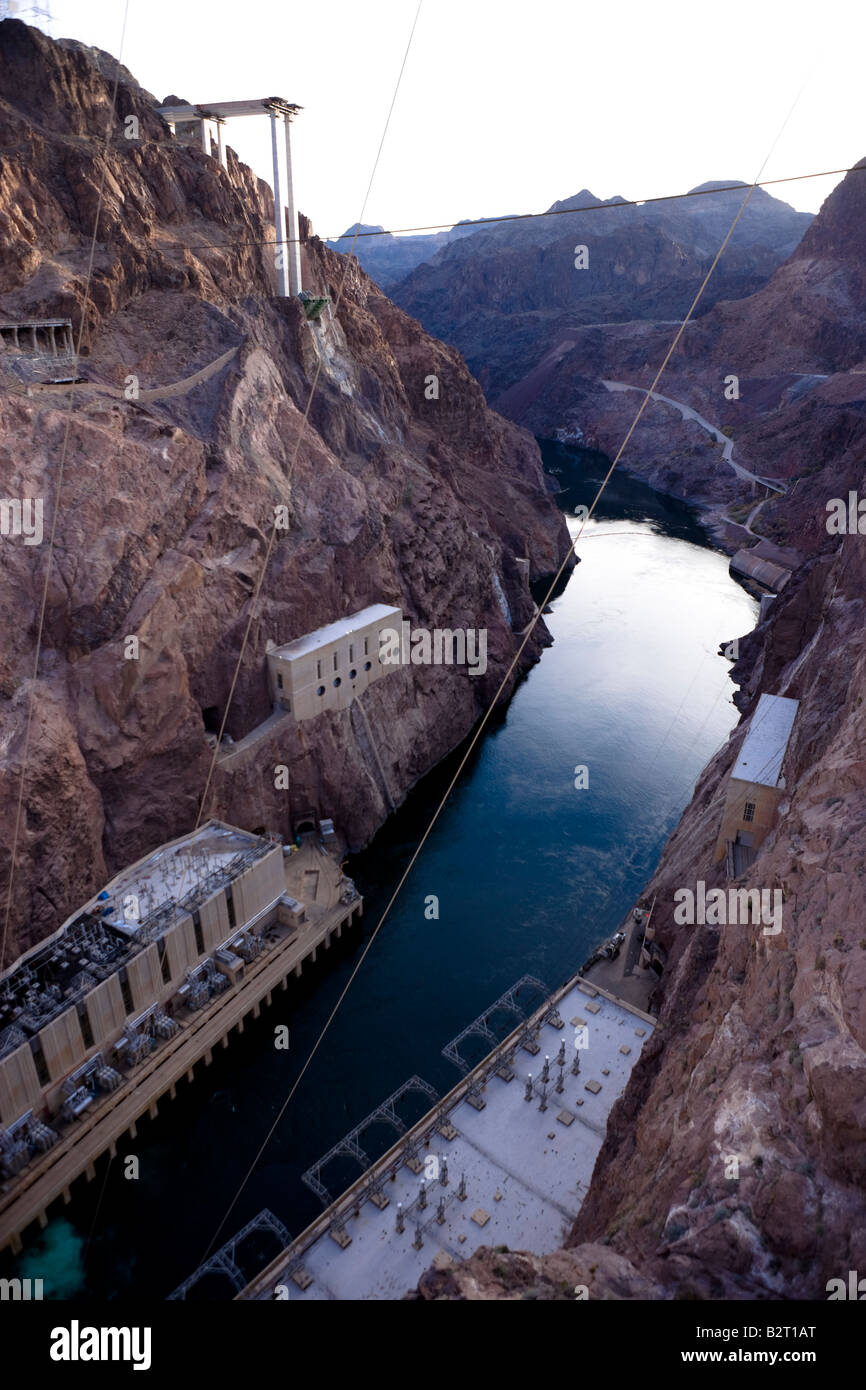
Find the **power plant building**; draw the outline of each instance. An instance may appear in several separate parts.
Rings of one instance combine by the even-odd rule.
[[[112,1090],[124,1080],[126,1065],[157,1036],[168,1037],[178,1029],[172,1015],[202,1006],[234,981],[244,961],[259,953],[255,929],[286,894],[282,847],[280,843],[212,821],[195,832],[169,843],[116,876],[100,894],[74,914],[55,934],[24,955],[0,977],[0,1163],[15,1170],[16,1129],[24,1116],[71,1118],[90,1104],[97,1091]]]

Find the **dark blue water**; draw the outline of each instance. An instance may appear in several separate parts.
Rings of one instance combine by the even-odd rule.
[[[729,576],[727,558],[711,549],[690,510],[620,476],[610,484],[579,545],[580,563],[546,618],[555,640],[480,741],[272,1140],[220,1233],[221,1242],[267,1205],[296,1235],[321,1208],[299,1174],[414,1072],[445,1093],[459,1078],[439,1049],[521,975],[531,972],[553,988],[574,972],[593,946],[615,928],[644,885],[701,769],[737,720],[727,662],[716,654],[719,642],[746,632],[754,625],[755,603]],[[350,869],[366,899],[365,921],[224,1052],[138,1133],[88,1188],[78,1183],[73,1206],[26,1249],[16,1271],[46,1280],[46,1296],[163,1297],[198,1266],[454,772],[454,758],[432,773]],[[546,466],[559,479],[564,510],[591,502],[608,461],[545,444]],[[335,1165],[326,1177],[334,1196],[358,1174],[351,1166]],[[274,1027],[285,1021],[292,1031],[289,1053],[273,1049]],[[370,1133],[368,1150],[373,1157],[394,1142],[391,1130]],[[141,1177],[123,1178],[124,1154],[140,1157]],[[589,768],[589,788],[574,789],[576,765]],[[249,1250],[251,1270],[275,1249]],[[438,920],[425,917],[425,900],[438,898]],[[421,1100],[404,1112],[408,1123],[428,1108]],[[229,1285],[213,1284],[202,1293],[230,1297]]]

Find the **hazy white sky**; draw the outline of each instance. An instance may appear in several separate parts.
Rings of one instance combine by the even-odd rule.
[[[866,155],[863,101],[864,5],[856,0],[654,0],[595,0],[425,0],[364,219],[394,228],[502,213],[539,210],[586,187],[599,197],[641,197],[681,191],[710,179],[754,179],[804,82],[799,102],[765,169],[764,178],[846,167]],[[321,236],[338,236],[359,217],[418,0],[242,0],[130,0],[121,61],[161,100],[171,92],[196,103],[277,95],[304,106],[293,127],[297,202]],[[53,36],[71,36],[119,55],[126,0],[51,0]],[[271,180],[268,122],[253,119],[229,123],[226,139],[261,176]],[[801,209],[815,211],[838,178],[784,185],[771,191]]]

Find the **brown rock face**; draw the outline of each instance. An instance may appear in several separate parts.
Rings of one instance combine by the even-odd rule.
[[[866,559],[864,537],[849,535],[802,565],[764,623],[744,640],[735,670],[743,709],[750,714],[762,689],[799,699],[800,705],[785,767],[786,791],[777,822],[747,874],[732,886],[712,863],[727,780],[744,735],[740,728],[706,769],[645,893],[655,899],[653,923],[669,958],[652,1004],[660,1020],[611,1115],[590,1188],[565,1250],[540,1257],[482,1250],[457,1271],[425,1275],[416,1296],[426,1299],[566,1299],[570,1284],[589,1284],[589,1299],[826,1299],[828,1281],[866,1267],[866,937],[862,913],[866,870],[866,646],[863,623]],[[781,892],[781,931],[765,933],[761,925],[679,926],[674,917],[677,889],[694,888],[699,879],[710,887],[742,887]],[[563,1254],[574,1257],[571,1267],[555,1263]]]
[[[547,216],[469,229],[393,287],[393,299],[433,332],[458,345],[476,375],[486,374],[485,386],[492,401],[498,399],[544,357],[552,346],[576,332],[579,344],[593,342],[593,329],[620,323],[639,333],[641,322],[683,318],[747,191],[708,184],[693,198],[630,206],[617,197],[604,203],[587,190],[554,205]],[[760,189],[755,191],[705,292],[698,312],[703,315],[719,300],[738,300],[760,288],[798,243],[812,220]],[[585,264],[578,269],[577,247],[586,248]]]
[[[766,841],[742,884],[782,893],[782,931],[765,935],[760,926],[676,926],[673,893],[702,879],[709,885],[727,886],[711,862],[726,779],[742,736],[738,733],[706,769],[647,891],[657,895],[655,916],[670,959],[657,998],[661,1026],[646,1049],[620,1102],[615,1106],[590,1191],[574,1230],[574,1243],[603,1240],[679,1297],[824,1298],[827,1280],[863,1266],[866,1255],[866,1011],[866,945],[862,909],[866,851],[866,735],[863,600],[866,566],[862,537],[848,536],[840,548],[805,565],[773,607],[773,618],[751,636],[735,673],[743,683],[742,701],[750,711],[761,688],[800,699],[777,829]]]
[[[649,389],[744,196],[745,189],[677,203],[579,214],[568,236],[558,235],[559,218],[474,233],[441,252],[394,289],[396,301],[462,349],[495,408],[533,432],[616,454],[632,424],[641,399],[635,392],[610,392],[606,380]],[[695,409],[734,439],[735,459],[758,476],[805,480],[826,462],[836,463],[862,436],[866,392],[866,260],[862,231],[866,209],[866,162],[861,162],[830,195],[814,222],[758,189],[754,193],[666,367],[658,391]],[[619,464],[665,492],[714,507],[750,497],[752,488],[723,463],[721,443],[666,402],[652,401],[644,411]],[[759,533],[772,536],[776,525],[796,531],[792,513],[779,519],[772,504],[762,512]],[[575,241],[589,246],[588,270],[574,270],[568,252]],[[728,538],[733,550],[743,543],[743,535]],[[584,192],[574,202],[598,202]]]
[[[452,1270],[427,1272],[408,1299],[427,1301],[549,1301],[655,1299],[665,1296],[662,1288],[643,1277],[627,1260],[604,1246],[586,1244],[579,1247],[542,1256],[482,1246],[473,1256]]]
[[[176,143],[139,88],[122,74],[111,120],[112,64],[79,46],[59,46],[16,21],[6,21],[0,87],[0,319],[70,316],[82,334],[81,389],[51,388],[18,353],[0,357],[0,486],[5,497],[44,499],[44,543],[4,535],[0,607],[7,637],[0,661],[0,780],[3,808],[0,893],[6,902],[21,764],[26,767],[6,961],[52,929],[109,874],[166,838],[192,828],[199,812],[287,834],[299,812],[333,816],[353,848],[366,842],[387,814],[386,794],[346,711],[290,728],[214,772],[207,805],[201,803],[211,757],[202,716],[222,718],[243,648],[226,729],[238,739],[269,715],[265,643],[282,643],[375,601],[398,604],[416,626],[488,629],[488,671],[473,679],[464,668],[416,667],[391,673],[364,696],[395,801],[468,733],[506,672],[534,606],[517,557],[529,555],[532,578],[556,570],[569,544],[531,436],[490,412],[461,358],[396,309],[360,270],[309,237],[303,250],[305,286],[331,300],[318,328],[308,322],[298,301],[276,299],[269,255],[271,194],[230,151],[228,171],[193,146]],[[290,793],[274,790],[276,763],[289,766]],[[273,532],[275,506],[289,506],[290,529]],[[124,139],[124,117],[138,116],[140,139]],[[39,668],[32,666],[47,579]],[[531,662],[547,637],[542,628],[524,655]],[[438,400],[424,394],[429,377],[438,377]],[[98,208],[92,275],[86,273]]]

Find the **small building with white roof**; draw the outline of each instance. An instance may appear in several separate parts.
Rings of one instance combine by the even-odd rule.
[[[274,708],[288,710],[299,721],[309,719],[325,710],[343,710],[375,680],[396,668],[392,665],[383,665],[379,660],[380,635],[383,630],[401,630],[402,609],[379,603],[367,607],[354,614],[327,625],[268,652],[269,681]]]
[[[724,810],[714,858],[716,863],[727,856],[729,877],[739,877],[753,860],[761,844],[775,823],[778,806],[785,788],[783,766],[799,705],[799,700],[766,694],[761,695],[730,777]]]

